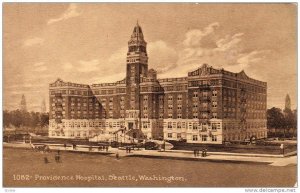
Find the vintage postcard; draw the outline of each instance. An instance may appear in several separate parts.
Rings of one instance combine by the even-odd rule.
[[[294,192],[297,183],[297,3],[243,3],[237,4],[221,3],[3,3],[3,188],[32,187],[206,187],[220,188],[224,187],[271,188],[281,187],[284,192]]]

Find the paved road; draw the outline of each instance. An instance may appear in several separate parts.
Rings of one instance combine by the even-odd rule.
[[[221,163],[202,161],[192,161],[169,159],[160,159],[133,157],[127,156],[117,159],[114,157],[101,155],[97,153],[73,153],[61,151],[61,162],[56,163],[55,160],[56,151],[45,153],[19,148],[3,148],[3,157],[4,187],[50,187],[117,187],[209,187],[293,187],[296,181],[297,167],[292,165],[281,167],[275,167],[265,164],[249,164],[245,162],[240,163],[222,162]],[[19,178],[20,175],[28,176],[28,180]],[[43,162],[46,156],[50,163],[46,164]],[[144,152],[148,154],[146,151],[138,151],[142,154]],[[115,151],[114,148],[109,151]]]
[[[224,153],[208,152],[208,157],[195,157],[193,152],[183,151],[171,151],[169,150],[165,152],[152,150],[146,150],[142,149],[138,150],[134,150],[130,153],[126,153],[126,151],[115,148],[111,148],[107,151],[98,151],[98,147],[95,146],[91,152],[88,147],[90,146],[78,145],[75,151],[70,145],[66,148],[59,144],[54,145],[49,145],[51,150],[58,150],[62,151],[87,153],[100,154],[109,154],[114,157],[118,154],[120,158],[121,157],[128,157],[126,156],[135,157],[142,157],[161,158],[174,159],[201,160],[212,161],[243,162],[264,163],[269,164],[272,166],[278,166],[297,165],[297,156],[284,157],[271,155],[251,154]],[[19,147],[30,147],[30,144],[4,144],[4,146]]]

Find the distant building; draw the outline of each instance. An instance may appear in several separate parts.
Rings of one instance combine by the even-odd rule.
[[[185,140],[190,143],[212,143],[219,144],[225,141],[242,141],[251,137],[262,138],[267,137],[266,118],[267,83],[250,78],[244,72],[234,73],[221,69],[216,69],[206,64],[191,72],[185,77],[158,79],[156,71],[148,68],[147,44],[144,39],[141,27],[137,24],[134,29],[128,44],[126,72],[126,77],[118,82],[88,85],[65,82],[60,79],[51,84],[49,89],[50,101],[49,110],[50,114],[49,129],[49,136],[61,138],[97,138],[109,140],[114,140],[150,138],[163,138],[167,140]]]
[[[289,94],[287,94],[285,100],[285,110],[291,110],[291,100]]]
[[[20,110],[26,112],[27,112],[27,108],[26,101],[24,94],[23,93],[22,98],[20,104]]]
[[[41,105],[41,113],[46,113],[46,104],[45,99],[43,99]]]

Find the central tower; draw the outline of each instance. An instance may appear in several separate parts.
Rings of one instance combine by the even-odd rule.
[[[147,43],[144,39],[143,33],[141,28],[137,22],[130,39],[128,43],[127,62],[126,80],[127,88],[127,94],[129,94],[129,105],[131,110],[139,110],[139,86],[141,78],[141,77],[145,77],[147,76],[148,66],[148,58],[146,48]]]
[[[141,78],[147,76],[148,68],[148,58],[146,48],[147,43],[144,39],[142,29],[137,22],[136,26],[134,27],[133,32],[128,43],[127,61],[126,80],[127,90],[126,88],[128,109],[126,115],[127,120],[131,120],[127,127],[130,129],[139,129],[140,125],[140,86]]]

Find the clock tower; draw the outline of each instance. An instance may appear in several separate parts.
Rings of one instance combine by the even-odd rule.
[[[128,125],[129,129],[138,129],[140,126],[139,122],[140,116],[140,86],[141,78],[147,76],[148,68],[148,58],[146,48],[147,43],[144,39],[142,29],[138,23],[136,25],[134,28],[130,39],[128,43],[127,62],[126,79],[127,91],[126,89],[127,95],[127,105],[126,119],[135,119],[134,122]]]

